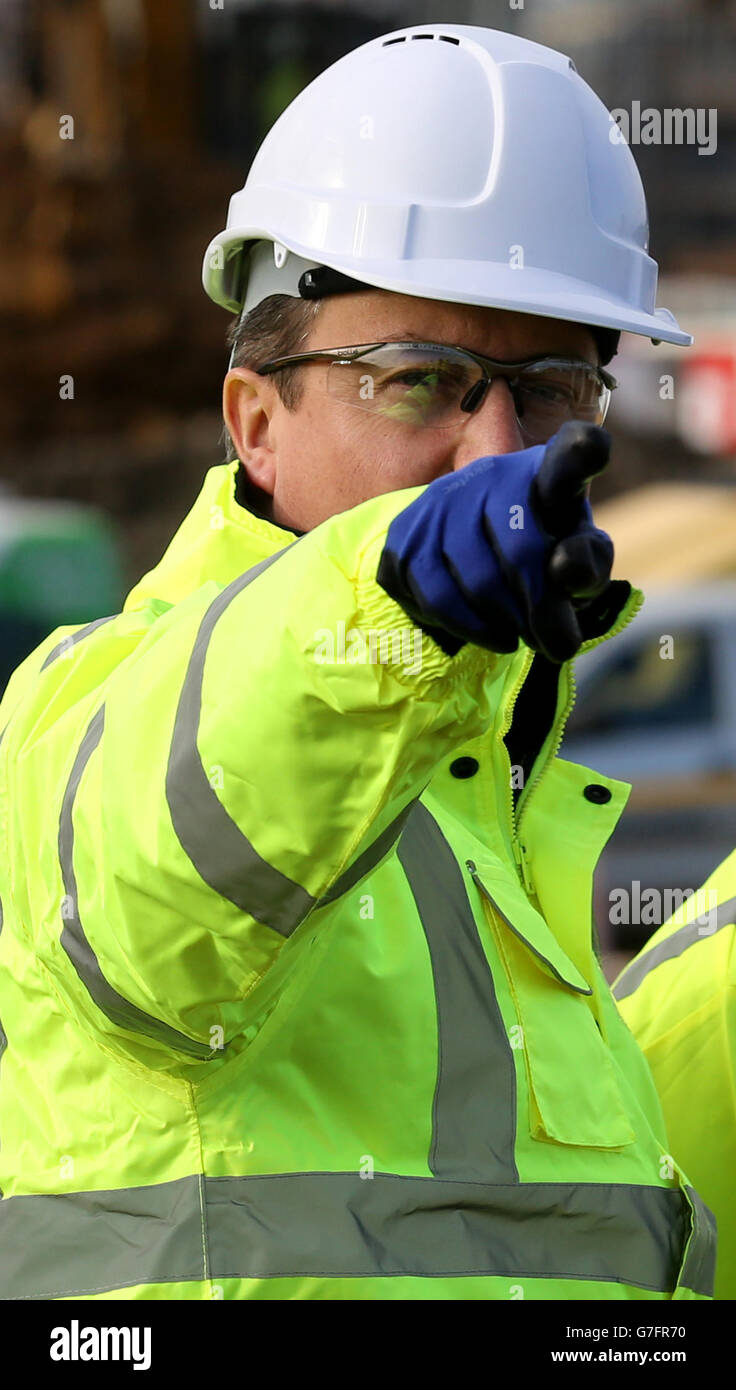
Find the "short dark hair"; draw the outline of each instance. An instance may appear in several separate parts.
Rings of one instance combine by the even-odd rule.
[[[315,320],[322,300],[311,301],[284,294],[270,295],[245,315],[241,313],[232,323],[227,334],[227,342],[232,354],[231,366],[253,368],[261,363],[298,352],[304,345]],[[304,390],[303,378],[298,367],[286,367],[272,378],[281,399],[288,410],[293,411],[298,407]],[[226,463],[238,458],[237,450],[226,426],[224,426],[220,442],[226,448]]]

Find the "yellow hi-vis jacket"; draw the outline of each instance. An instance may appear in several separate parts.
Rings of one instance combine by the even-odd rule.
[[[714,1290],[717,1299],[736,1300],[736,852],[732,853],[652,937],[614,983],[613,992],[621,1012],[648,1059],[662,1105],[670,1143],[717,1220],[719,1238]]]
[[[591,873],[630,789],[555,757],[573,696],[569,665],[547,687],[549,720],[516,808],[508,744],[522,746],[515,704],[532,726],[545,700],[524,701],[534,675],[528,648],[501,658],[469,644],[450,659],[374,581],[389,522],[420,490],[387,493],[327,520],[301,538],[249,514],[234,498],[236,464],[216,466],[158,566],[130,592],[122,613],[52,635],[14,674],[0,706],[0,1016],[7,1041],[0,1065],[0,1293],[2,1298],[448,1299],[686,1299],[712,1296],[713,1220],[670,1152],[648,1065],[617,1010],[591,945]],[[632,593],[614,627],[624,625],[641,599]]]

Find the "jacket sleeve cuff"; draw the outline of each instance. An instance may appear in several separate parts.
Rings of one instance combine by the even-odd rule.
[[[413,622],[398,603],[377,583],[376,574],[385,542],[385,532],[370,538],[360,552],[356,580],[356,597],[367,637],[372,632],[378,634],[373,640],[379,651],[381,636],[388,650],[392,639],[405,643],[415,655],[414,666],[418,673],[405,675],[400,665],[394,668],[394,675],[421,691],[427,689],[440,678],[452,684],[467,679],[470,675],[487,671],[500,660],[500,656],[470,643],[461,644],[456,652],[450,653],[432,636]],[[447,647],[458,647],[458,639],[447,634]]]

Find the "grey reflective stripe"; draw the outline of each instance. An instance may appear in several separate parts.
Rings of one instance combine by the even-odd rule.
[[[229,814],[210,783],[200,757],[197,742],[206,654],[214,627],[226,608],[250,583],[293,546],[289,545],[247,571],[225,588],[211,604],[201,622],[183,684],[174,724],[166,778],[166,793],[174,830],[185,852],[204,881],[242,911],[287,938],[315,907],[326,905],[344,894],[378,863],[396,841],[415,802],[406,807],[319,900],[293,880],[263,859]]]
[[[73,634],[61,640],[49,653],[42,664],[40,670],[44,670],[48,666],[62,654],[83,639],[102,625],[121,615],[113,614],[93,621],[83,627]]]
[[[328,892],[318,900],[317,906],[321,907],[332,902],[354,887],[357,882],[373,869],[397,841],[407,820],[418,803],[418,797],[408,804],[375,840],[336,881]]]
[[[211,1277],[431,1277],[493,1276],[616,1281],[660,1291],[674,1290],[686,1233],[685,1199],[677,1190],[613,1184],[491,1184],[375,1173],[369,1181],[352,1172],[207,1179],[207,1215]]]
[[[396,854],[408,879],[427,940],[435,986],[438,1034],[438,1071],[433,1106],[433,1131],[428,1166],[438,1177],[515,1184],[520,1181],[515,1162],[516,1080],[513,1054],[495,993],[493,976],[484,953],[463,878],[453,853],[434,818],[423,805],[417,805],[405,828]]]
[[[650,950],[637,957],[624,971],[612,989],[613,997],[620,1000],[632,995],[648,974],[665,961],[677,958],[693,945],[708,939],[717,931],[736,923],[736,897],[718,906],[715,926],[703,929],[703,916],[685,925]]]
[[[0,1204],[0,1296],[3,1300],[58,1298],[72,1294],[85,1295],[152,1282],[178,1282],[204,1278],[202,1217],[197,1176],[137,1188],[64,1194],[6,1197]]]
[[[6,1300],[80,1296],[132,1286],[214,1279],[423,1277],[428,1278],[491,1277],[598,1281],[623,1284],[667,1294],[673,1293],[690,1224],[686,1199],[680,1190],[624,1184],[487,1184],[376,1173],[366,1181],[356,1171],[206,1178],[195,1176],[148,1187],[55,1195],[9,1197],[0,1202],[0,1297]],[[708,1297],[712,1292],[713,1248],[697,1229],[685,1287]]]
[[[689,1242],[679,1281],[686,1287],[700,1293],[705,1293],[712,1297],[715,1277],[717,1250],[717,1225],[714,1215],[690,1185],[686,1189],[695,1210],[694,1217],[694,1230]]]
[[[75,759],[62,804],[59,826],[58,849],[65,895],[66,920],[60,940],[80,979],[101,1011],[117,1026],[165,1043],[195,1058],[212,1058],[213,1049],[188,1037],[165,1023],[149,1015],[125,998],[109,984],[101,970],[98,960],[85,935],[79,914],[76,882],[73,864],[74,841],[73,808],[78,788],[89,758],[99,743],[103,732],[105,708],[104,704],[90,722]]]
[[[217,596],[202,619],[184,680],[174,725],[166,778],[166,793],[174,829],[184,850],[204,881],[222,896],[261,923],[288,937],[314,906],[316,900],[298,884],[261,858],[222,804],[209,782],[197,745],[204,668],[208,646],[216,623],[227,607],[253,580],[286,552],[282,549],[237,578]]]

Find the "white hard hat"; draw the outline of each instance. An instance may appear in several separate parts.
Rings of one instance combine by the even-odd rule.
[[[235,312],[273,292],[304,293],[298,257],[308,267],[328,267],[367,286],[443,301],[503,308],[629,332],[684,346],[693,342],[668,310],[655,307],[657,264],[649,256],[646,200],[634,158],[609,112],[565,55],[509,34],[477,26],[430,24],[399,30],[361,45],[325,70],[292,101],[263,140],[243,188],[231,197],[226,229],[213,239],[204,257],[203,283],[212,300]],[[270,253],[257,259],[258,284],[249,286],[251,242],[268,242]],[[292,288],[297,268],[300,288]]]

